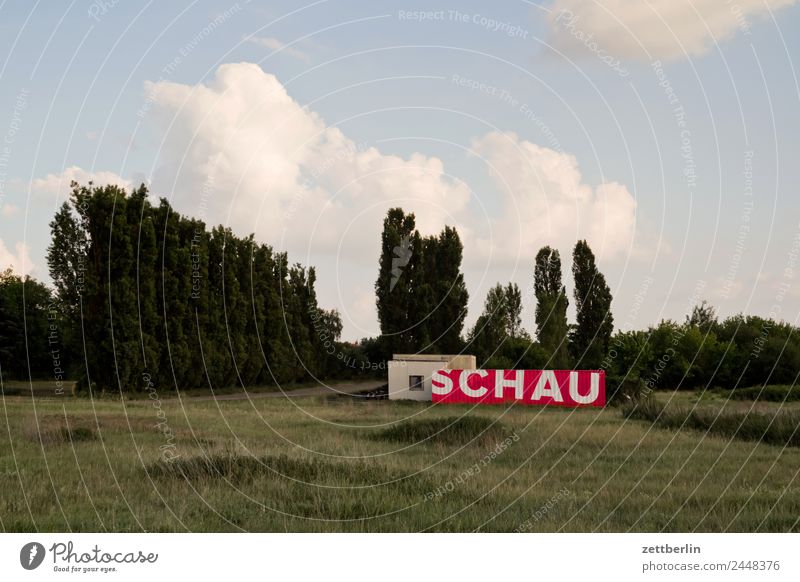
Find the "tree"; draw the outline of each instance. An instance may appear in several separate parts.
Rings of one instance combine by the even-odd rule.
[[[417,318],[427,316],[428,324],[428,334],[435,350],[441,353],[455,354],[460,352],[463,348],[462,334],[469,296],[461,269],[463,247],[456,229],[448,226],[423,249],[425,269],[424,279],[432,292],[432,308],[425,311],[417,311]]]
[[[340,313],[337,309],[328,310],[320,309],[318,326],[325,332],[330,335],[333,341],[339,341],[343,330],[343,326]]]
[[[76,315],[72,310],[76,310],[79,305],[79,298],[84,288],[84,278],[86,267],[86,256],[87,234],[80,223],[78,217],[69,202],[65,202],[61,206],[50,223],[50,227],[52,235],[50,244],[47,249],[47,258],[50,275],[54,283],[56,294],[59,299],[63,309],[70,310],[70,315]],[[77,185],[73,182],[73,188]]]
[[[381,332],[385,339],[385,345],[388,352],[385,356],[389,356],[394,352],[408,351],[412,346],[409,316],[413,286],[409,272],[414,266],[414,243],[420,244],[415,238],[415,218],[413,213],[406,215],[401,208],[394,208],[389,210],[383,224],[378,278],[375,283],[377,311]]]
[[[423,351],[427,352],[458,353],[463,347],[462,333],[469,298],[461,268],[463,247],[456,229],[448,226],[437,236],[422,237],[415,228],[414,214],[405,214],[402,209],[394,208],[389,211],[384,222],[378,280],[375,285],[378,314],[382,335],[383,360],[394,353]]]
[[[230,229],[219,227],[208,230],[203,222],[177,214],[165,199],[153,206],[143,185],[129,193],[115,186],[73,185],[72,196],[51,221],[52,241],[47,253],[50,272],[59,298],[55,304],[78,332],[72,335],[77,363],[72,373],[84,387],[90,381],[99,391],[143,390],[152,383],[159,391],[301,380],[322,371],[325,358],[310,315],[317,307],[314,270],[297,265],[290,267],[286,253],[274,254],[270,246],[257,244],[252,235],[238,238]]]
[[[717,323],[716,309],[709,304],[705,299],[700,304],[693,307],[691,314],[686,316],[686,324],[690,326],[696,326],[706,333],[714,327]]]
[[[509,337],[513,338],[530,339],[527,333],[522,326],[522,320],[521,316],[522,306],[522,295],[521,291],[516,283],[508,283],[504,291],[506,318],[506,332]]]
[[[469,349],[476,355],[482,366],[499,369],[520,368],[537,369],[547,365],[549,357],[541,346],[531,341],[529,334],[523,329],[521,324],[522,294],[516,283],[508,283],[505,287],[499,283],[490,289],[485,300],[484,309],[469,334]]]
[[[586,241],[581,239],[574,248],[572,269],[575,287],[574,292],[577,324],[570,335],[570,350],[573,358],[579,366],[592,369],[599,368],[608,350],[613,330],[613,318],[611,312],[612,295],[603,275],[597,268],[594,255]]]
[[[535,262],[534,279],[534,291],[537,302],[535,317],[537,330],[537,337],[540,344],[550,355],[549,368],[569,368],[569,360],[567,340],[568,327],[566,314],[568,303],[564,286],[562,285],[560,256],[558,251],[546,246],[537,253]]]
[[[60,368],[63,364],[63,330],[60,314],[53,303],[51,291],[41,283],[27,276],[18,276],[9,269],[0,273],[0,365],[4,378],[27,380],[31,378],[53,378],[54,370],[54,359]]]
[[[0,293],[0,367],[4,363],[8,362],[13,356],[14,338],[19,332],[16,327],[16,323],[6,305],[7,301],[6,297]]]
[[[470,350],[474,351],[481,365],[485,365],[494,357],[502,355],[503,343],[507,340],[508,317],[504,287],[499,283],[490,289],[484,303],[484,310],[477,320],[469,335],[468,342]]]

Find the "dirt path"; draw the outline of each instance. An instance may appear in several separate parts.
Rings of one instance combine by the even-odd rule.
[[[255,392],[231,394],[223,394],[216,396],[192,396],[182,397],[181,401],[229,401],[268,398],[289,398],[332,395],[339,394],[352,394],[376,389],[386,384],[385,380],[368,382],[338,383],[330,385],[323,385],[276,392]]]

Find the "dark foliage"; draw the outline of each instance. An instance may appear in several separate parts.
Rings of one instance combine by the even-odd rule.
[[[165,199],[153,206],[143,185],[129,193],[115,186],[98,187],[73,184],[71,200],[63,205],[52,222],[52,242],[47,254],[50,271],[58,297],[59,312],[71,318],[67,350],[72,355],[70,372],[80,380],[80,386],[103,391],[150,391],[294,382],[325,374],[329,366],[335,366],[335,343],[342,329],[337,312],[321,310],[316,301],[314,269],[290,264],[286,255],[249,237],[241,238],[221,226],[208,230],[203,222],[176,214]]]

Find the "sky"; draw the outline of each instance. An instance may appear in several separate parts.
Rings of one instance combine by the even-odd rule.
[[[514,280],[525,294],[524,326],[533,333],[532,262],[539,247],[550,244],[561,252],[566,288],[571,291],[571,251],[577,239],[587,239],[611,288],[617,329],[644,328],[665,318],[682,320],[696,302],[708,299],[722,317],[741,312],[797,323],[800,315],[800,163],[800,89],[794,63],[800,55],[800,8],[795,0],[581,0],[484,2],[228,1],[163,2],[119,0],[58,2],[0,1],[0,266],[47,281],[48,222],[68,194],[70,180],[149,186],[152,196],[167,198],[178,211],[256,238],[317,269],[319,304],[341,311],[347,341],[379,334],[374,295],[382,219],[392,206],[414,212],[423,236],[455,225],[464,241],[464,272],[470,296],[468,326],[478,317],[489,287]]]

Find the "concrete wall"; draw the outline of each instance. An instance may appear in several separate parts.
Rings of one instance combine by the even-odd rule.
[[[432,401],[432,396],[431,376],[439,369],[473,369],[477,366],[475,356],[407,355],[395,355],[395,359],[389,362],[388,375],[388,393],[389,399],[407,399],[421,401]],[[423,376],[423,390],[417,391],[409,390],[409,377],[415,375]]]

